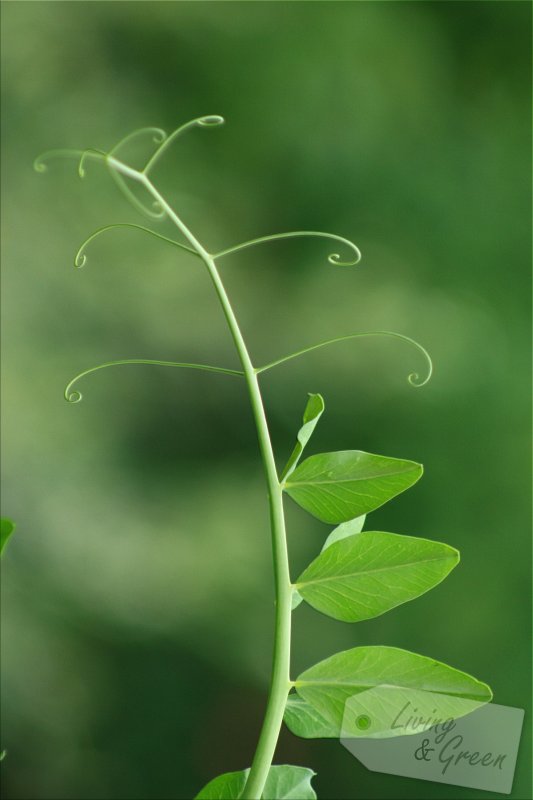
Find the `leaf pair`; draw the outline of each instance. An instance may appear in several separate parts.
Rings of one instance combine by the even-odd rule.
[[[325,405],[321,397],[319,403],[311,396],[298,437],[298,443],[282,475],[282,487],[300,506],[325,523],[339,523],[326,540],[321,552],[294,583],[293,608],[304,600],[316,609],[336,619],[355,622],[375,617],[424,593],[442,581],[459,561],[459,552],[448,545],[420,538],[378,531],[361,532],[366,515],[415,483],[422,476],[423,466],[412,462],[355,451],[318,454],[296,465]],[[302,673],[293,684],[296,691],[288,696],[284,718],[292,733],[305,738],[338,738],[342,736],[390,736],[419,732],[440,720],[462,716],[492,698],[490,688],[469,675],[427,657],[392,647],[355,647],[324,660]],[[392,723],[400,710],[411,707],[416,710],[418,722],[408,730],[400,730]]]
[[[376,531],[361,533],[366,514],[412,485],[422,475],[422,467],[414,462],[388,458],[357,451],[345,451],[312,456],[297,467],[298,461],[324,409],[324,401],[320,395],[310,395],[295,448],[282,474],[283,488],[298,504],[325,522],[340,522],[327,539],[321,553],[300,576],[294,584],[293,609],[304,599],[316,609],[336,619],[351,622],[357,622],[377,616],[424,593],[442,581],[459,561],[459,553],[448,545],[423,539]]]
[[[268,775],[262,796],[266,800],[316,800],[316,794],[313,789],[310,782],[315,773],[308,768],[286,765],[271,766]],[[195,798],[195,800],[238,800],[244,789],[250,770],[246,769],[242,771],[224,774],[215,778],[206,785]]]

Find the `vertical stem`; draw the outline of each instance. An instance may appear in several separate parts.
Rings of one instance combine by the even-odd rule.
[[[256,371],[253,366],[236,318],[213,258],[197,240],[144,174],[140,180],[199,254],[206,266],[216,291],[230,330],[242,365],[252,407],[267,485],[270,511],[276,602],[273,662],[269,694],[265,716],[249,776],[241,796],[242,800],[260,800],[262,795],[277,744],[290,685],[291,587],[281,485],[279,482],[264,408]],[[113,159],[109,159],[119,170],[122,165]]]

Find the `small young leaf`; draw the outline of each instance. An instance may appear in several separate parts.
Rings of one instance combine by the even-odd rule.
[[[5,518],[0,518],[0,553],[1,555],[6,545],[8,540],[13,532],[15,528],[15,524],[9,519]]]
[[[378,616],[403,603],[416,598],[442,581],[459,561],[459,552],[448,545],[424,539],[383,532],[366,532],[359,535],[345,538],[335,543],[322,552],[301,575],[295,584],[296,589],[305,601],[321,612],[336,619],[348,622],[356,622]]]
[[[280,481],[284,480],[293,472],[297,465],[302,453],[314,430],[325,408],[324,400],[320,394],[309,394],[309,399],[306,406],[303,417],[303,424],[297,435],[297,442],[285,467],[280,477]]]
[[[322,552],[335,542],[353,535],[359,534],[362,531],[366,517],[366,514],[360,516],[339,525],[329,534],[323,546]]]
[[[307,768],[285,765],[271,766],[262,796],[266,800],[316,800],[316,794],[313,789],[310,782],[315,773]],[[223,774],[212,780],[201,791],[194,800],[238,800],[245,786],[250,769],[241,771]]]
[[[315,709],[295,693],[288,696],[284,717],[284,722],[293,734],[302,738],[340,738],[340,727],[337,727],[323,718]]]
[[[302,673],[295,682],[295,687],[299,695],[327,721],[338,730],[342,729],[345,707],[346,703],[360,693],[365,692],[368,699],[365,712],[371,718],[373,729],[391,730],[391,712],[402,709],[399,699],[409,704],[409,691],[416,697],[417,710],[426,714],[428,709],[421,707],[420,698],[427,695],[429,712],[442,719],[464,715],[479,705],[491,701],[492,693],[488,686],[469,675],[430,658],[393,647],[378,646],[374,647],[359,647],[344,651],[324,660]],[[464,702],[468,700],[472,702],[466,711]],[[377,694],[367,690],[379,687]],[[407,731],[393,732],[393,736],[401,734]],[[388,694],[392,702],[384,702]]]
[[[329,523],[345,522],[375,509],[413,485],[422,476],[423,466],[414,462],[370,454],[360,451],[340,451],[311,456],[298,466],[283,485],[284,490],[303,508],[322,521]]]

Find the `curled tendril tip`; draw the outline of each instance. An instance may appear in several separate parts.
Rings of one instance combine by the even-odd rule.
[[[197,120],[197,124],[204,127],[215,126],[225,124],[225,118],[219,115],[208,115],[203,117],[202,117]]]
[[[328,256],[328,262],[333,265],[342,267],[349,266],[354,266],[358,265],[362,258],[362,255],[359,249],[355,244],[351,243],[352,248],[355,253],[355,259],[350,261],[345,261],[341,260],[341,256],[337,253],[333,253]]]
[[[74,258],[74,266],[79,269],[83,267],[87,261],[86,248],[92,241],[107,231],[118,229],[131,229],[138,230],[155,238],[170,244],[193,255],[198,255],[193,249],[186,245],[163,235],[146,227],[138,225],[134,223],[114,223],[98,229],[88,236],[81,244]]]
[[[325,232],[315,231],[293,231],[283,233],[264,236],[245,242],[219,252],[212,256],[216,259],[231,254],[250,247],[269,242],[286,239],[305,237],[317,237],[334,240],[343,244],[354,253],[354,257],[350,260],[341,260],[341,256],[337,253],[330,254],[327,261],[332,265],[344,267],[358,265],[362,257],[360,250],[352,241],[338,235]]]
[[[107,159],[107,155],[104,151],[98,150],[94,148],[88,148],[82,152],[79,162],[78,169],[78,173],[81,178],[85,178],[86,172],[84,165],[87,158]]]
[[[409,384],[415,388],[420,388],[424,386],[428,383],[431,378],[433,370],[432,365],[427,376],[422,380],[420,380],[420,375],[416,372],[409,374],[407,379]]]
[[[70,392],[67,386],[64,393],[65,400],[69,403],[74,404],[78,403],[82,400],[83,396],[81,392],[76,390]]]
[[[39,173],[43,173],[47,171],[48,170],[48,166],[42,161],[42,157],[38,156],[34,161],[33,163],[33,167],[35,171]]]
[[[368,331],[364,332],[359,332],[326,340],[297,351],[274,361],[262,367],[256,369],[256,373],[261,373],[295,358],[321,348],[354,339],[380,336],[391,337],[408,343],[415,347],[423,356],[427,365],[427,376],[421,381],[419,373],[415,372],[410,373],[407,379],[409,384],[415,388],[419,388],[427,384],[431,379],[433,372],[433,362],[427,350],[419,343],[415,340],[407,336],[395,332],[385,331]]]

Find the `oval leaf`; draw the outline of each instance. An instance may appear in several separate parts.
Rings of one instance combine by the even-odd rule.
[[[320,417],[325,408],[324,400],[320,394],[309,394],[309,399],[306,406],[303,417],[303,424],[297,435],[297,442],[289,459],[280,477],[280,481],[284,480],[293,472],[297,465],[302,453],[314,430]]]
[[[383,532],[366,532],[359,535],[345,538],[333,544],[321,553],[301,575],[294,587],[307,603],[323,613],[336,619],[348,622],[356,622],[378,616],[395,607],[421,595],[442,581],[459,561],[459,552],[448,545],[424,539]]]
[[[362,515],[339,525],[329,534],[323,546],[322,551],[335,542],[353,535],[361,533],[363,528],[366,517],[366,515]]]
[[[310,782],[315,773],[308,768],[286,765],[278,765],[270,768],[262,797],[266,800],[316,800],[316,794],[313,789]],[[250,769],[224,774],[212,780],[201,791],[194,800],[238,800],[243,792]]]
[[[284,722],[293,734],[302,738],[340,738],[341,733],[340,728],[327,721],[310,705],[295,693],[288,696],[284,717]]]
[[[329,523],[345,522],[375,509],[413,485],[422,476],[423,466],[414,462],[376,455],[354,450],[314,455],[308,458],[291,473],[290,480],[284,482],[283,488],[300,506],[322,521]]]
[[[341,652],[319,663],[302,673],[295,682],[296,692],[329,723],[337,729],[342,731],[346,703],[353,704],[356,694],[365,693],[365,712],[370,718],[374,728],[389,731],[388,735],[401,735],[404,731],[390,733],[392,711],[399,711],[414,697],[419,711],[444,719],[458,717],[491,700],[492,692],[488,686],[467,674],[430,658],[393,647],[378,646],[374,647],[359,647]],[[424,696],[428,697],[427,709],[422,705],[421,700]],[[376,694],[368,690],[377,688],[381,690]],[[400,698],[404,706],[397,706]],[[387,697],[391,697],[391,702],[386,702]]]
[[[0,518],[0,555],[1,555],[6,545],[8,540],[12,534],[15,528],[15,524],[9,519],[5,518]]]

